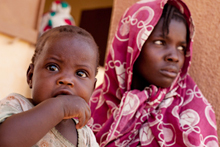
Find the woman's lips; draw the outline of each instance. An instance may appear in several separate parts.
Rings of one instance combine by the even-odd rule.
[[[179,74],[178,73],[177,71],[179,71],[174,68],[168,68],[160,70],[161,74],[167,77],[172,78],[177,78],[175,77]]]

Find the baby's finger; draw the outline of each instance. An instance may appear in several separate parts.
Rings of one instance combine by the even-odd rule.
[[[91,111],[89,107],[87,107],[86,111],[80,116],[78,118],[79,122],[76,126],[76,128],[81,128],[86,125],[89,120],[91,116]]]
[[[79,117],[78,118],[79,121],[77,125],[76,123],[76,129],[80,129],[84,126],[86,125],[85,122],[85,115],[83,115]]]
[[[86,125],[87,123],[91,117],[91,112],[90,107],[85,113],[85,119]]]

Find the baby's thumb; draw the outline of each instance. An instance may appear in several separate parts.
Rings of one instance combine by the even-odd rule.
[[[78,120],[79,121],[76,125],[76,129],[80,129],[87,124],[85,124],[85,119],[83,117],[79,117]]]

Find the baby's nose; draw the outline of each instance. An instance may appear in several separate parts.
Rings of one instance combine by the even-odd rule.
[[[59,85],[67,85],[73,87],[74,85],[73,79],[69,77],[63,77],[61,78],[57,81],[58,86]]]

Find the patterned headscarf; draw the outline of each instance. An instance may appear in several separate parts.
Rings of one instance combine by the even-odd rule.
[[[41,35],[46,31],[52,28],[57,27],[63,25],[74,25],[75,27],[75,22],[73,18],[70,13],[71,11],[71,7],[67,2],[59,0],[56,0],[52,2],[50,12],[45,13],[43,16],[40,27],[40,35]]]
[[[90,102],[92,116],[88,124],[94,132],[98,141],[101,146],[116,146],[120,147],[125,146],[175,146],[218,146],[218,143],[214,111],[194,82],[187,73],[190,65],[192,52],[192,39],[194,31],[194,27],[192,21],[190,12],[185,4],[180,0],[141,0],[126,10],[120,21],[106,60],[105,69],[104,82],[94,92]],[[139,55],[143,45],[160,19],[164,6],[167,3],[174,6],[184,14],[190,33],[190,38],[185,57],[184,64],[179,74],[170,87],[166,88],[162,88],[152,85],[146,88],[142,91],[136,89],[131,90],[133,67],[135,61]]]

